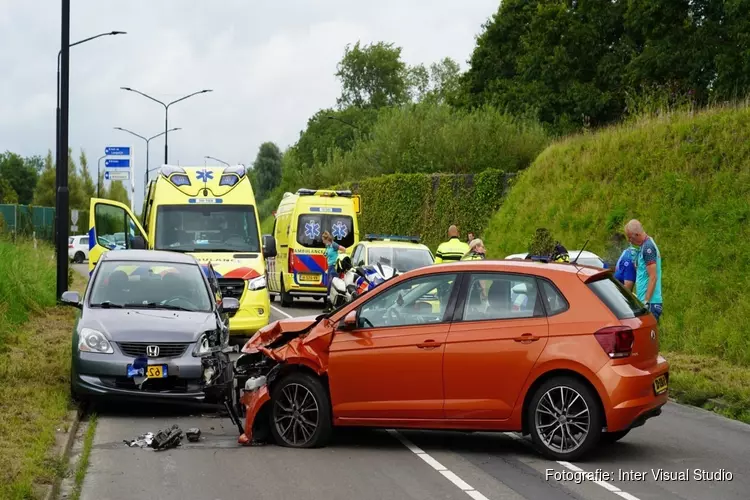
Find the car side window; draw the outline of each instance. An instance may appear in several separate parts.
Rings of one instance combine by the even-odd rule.
[[[540,280],[541,286],[546,303],[547,312],[549,316],[561,313],[568,309],[568,303],[559,291],[551,284],[545,280]]]
[[[80,244],[86,246],[88,246],[89,242],[89,238],[87,237],[82,237],[80,240]]]
[[[379,294],[361,306],[358,313],[358,328],[372,328],[442,323],[444,318],[450,296],[456,281],[457,274],[437,274],[414,278],[399,284]]]
[[[463,321],[472,321],[528,318],[543,315],[542,304],[538,301],[537,283],[535,277],[503,273],[472,274],[464,304]]]
[[[124,243],[127,249],[132,248],[133,239],[136,234],[145,238],[125,209],[113,205],[98,203],[95,207],[95,223],[97,235],[97,243],[104,247],[111,248],[113,244],[100,236],[105,235],[110,235],[118,233],[125,233]]]
[[[364,263],[360,263],[360,259],[362,258],[364,253],[363,251],[363,247],[362,245],[358,245],[352,255],[352,265],[354,266],[358,266],[363,264]]]

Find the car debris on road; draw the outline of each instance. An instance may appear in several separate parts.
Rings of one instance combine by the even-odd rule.
[[[136,440],[124,440],[122,441],[130,447],[151,448],[157,451],[173,448],[181,445],[183,437],[187,437],[188,441],[193,442],[197,442],[200,440],[201,432],[199,428],[191,428],[184,432],[180,428],[176,423],[169,428],[159,431],[155,434],[150,432],[140,435]]]

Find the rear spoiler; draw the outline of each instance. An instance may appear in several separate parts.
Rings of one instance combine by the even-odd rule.
[[[608,276],[614,274],[611,268],[602,269],[591,274],[584,273],[585,270],[591,271],[593,268],[580,268],[577,273],[577,275],[581,281],[587,284],[597,280],[602,279]]]

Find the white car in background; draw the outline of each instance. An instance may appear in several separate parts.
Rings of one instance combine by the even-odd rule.
[[[568,253],[571,263],[577,256],[578,258],[576,262],[581,265],[603,268],[609,268],[608,264],[599,256],[589,251],[569,250]],[[525,259],[529,253],[520,253],[507,256],[505,259]],[[578,256],[580,251],[580,258]]]
[[[89,239],[88,235],[77,235],[69,237],[69,242],[68,253],[70,261],[77,263],[82,263],[86,260],[88,260],[89,254]]]

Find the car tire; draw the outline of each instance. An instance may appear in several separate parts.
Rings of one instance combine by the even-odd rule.
[[[284,281],[283,282],[283,275],[280,286],[280,300],[282,307],[290,307],[293,302],[292,296],[288,294],[285,290]]]
[[[74,262],[78,264],[84,263],[83,262],[85,258],[84,254],[81,252],[77,252],[74,256]]]
[[[612,444],[618,441],[624,437],[629,433],[630,429],[625,430],[612,432],[602,432],[600,439],[600,443],[605,444]]]
[[[285,377],[273,386],[271,395],[270,428],[276,443],[284,447],[299,448],[315,448],[325,446],[331,437],[332,431],[332,424],[330,402],[327,392],[320,379],[305,373],[296,372]],[[299,419],[304,416],[307,423]]]
[[[536,389],[528,406],[526,415],[528,427],[534,445],[545,457],[559,461],[572,461],[581,457],[593,449],[598,443],[601,436],[602,420],[598,396],[591,388],[575,378],[567,376],[560,376],[546,381]]]

